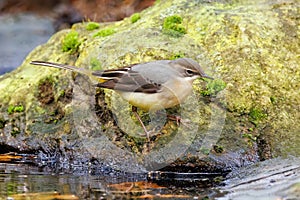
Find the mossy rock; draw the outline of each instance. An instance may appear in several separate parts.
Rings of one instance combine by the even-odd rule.
[[[249,164],[272,157],[291,154],[299,156],[300,110],[300,74],[298,69],[299,61],[299,3],[295,0],[288,3],[268,1],[255,1],[260,6],[250,6],[251,1],[213,2],[208,3],[196,1],[171,0],[159,2],[139,14],[143,17],[133,23],[130,18],[117,22],[102,24],[97,28],[88,28],[86,23],[75,24],[71,30],[64,30],[57,33],[45,44],[32,51],[18,69],[0,77],[0,113],[2,125],[0,142],[10,145],[21,151],[41,150],[51,152],[59,152],[68,159],[75,155],[79,155],[78,160],[95,158],[102,161],[104,165],[123,171],[129,170],[137,172],[159,169],[173,163],[169,166],[184,166],[194,160],[203,160],[207,163],[217,163],[230,168]],[[137,63],[163,59],[175,59],[179,57],[189,57],[195,59],[209,75],[215,78],[213,82],[199,81],[194,84],[195,93],[179,108],[168,110],[170,114],[178,113],[191,124],[178,126],[174,122],[162,119],[162,129],[152,137],[150,145],[141,134],[141,129],[134,118],[130,114],[130,106],[115,93],[107,90],[96,91],[93,85],[96,80],[72,72],[29,65],[30,60],[39,60],[63,63],[93,70],[109,69],[121,67]],[[24,110],[20,112],[6,113],[11,105],[15,106],[22,105]],[[12,127],[14,119],[19,119],[22,124],[16,128]],[[166,29],[177,31],[180,35],[166,34]]]

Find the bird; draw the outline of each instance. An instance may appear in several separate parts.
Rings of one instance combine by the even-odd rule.
[[[97,81],[95,86],[97,87],[110,89],[115,91],[124,99],[132,105],[132,111],[140,123],[147,137],[148,141],[150,141],[150,134],[137,112],[137,107],[145,111],[155,111],[170,108],[182,103],[192,93],[193,89],[192,85],[194,80],[201,78],[214,79],[206,74],[198,62],[197,62],[191,58],[179,58],[174,60],[159,60],[134,64],[116,69],[93,71],[68,65],[43,61],[31,61],[30,64],[35,65],[69,70],[84,74]]]

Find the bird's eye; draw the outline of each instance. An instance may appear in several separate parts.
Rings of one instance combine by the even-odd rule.
[[[185,72],[187,76],[191,76],[195,75],[195,72],[193,70],[187,69],[186,68]]]

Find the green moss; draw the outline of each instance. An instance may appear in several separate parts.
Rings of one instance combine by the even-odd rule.
[[[14,111],[14,106],[13,105],[9,105],[9,107],[7,109],[8,114],[12,114]]]
[[[114,29],[110,28],[105,28],[107,29],[103,29],[99,31],[95,34],[94,33],[94,37],[104,37],[114,34],[116,31]]]
[[[272,104],[275,104],[277,100],[276,97],[271,96],[270,99],[270,100]]]
[[[242,136],[244,138],[246,138],[254,142],[258,139],[257,138],[251,134],[249,133],[243,133]]]
[[[205,155],[209,155],[210,151],[210,149],[202,147],[198,150]]]
[[[168,35],[175,37],[179,37],[185,34],[186,34],[186,30],[184,26],[182,25],[182,21],[183,21],[181,16],[177,15],[172,15],[174,16],[170,16],[164,19],[163,28],[163,32]]]
[[[17,193],[15,192],[18,191],[19,185],[17,183],[11,182],[7,182],[6,187],[6,192],[9,196]]]
[[[24,107],[21,105],[16,106],[12,105],[9,105],[8,110],[7,108],[7,113],[10,114],[12,114],[16,112],[23,112],[24,111]]]
[[[263,113],[260,109],[255,108],[251,108],[250,113],[249,111],[250,120],[253,124],[257,126],[259,122],[260,121],[266,117],[267,115]]]
[[[4,128],[6,123],[6,120],[4,118],[0,118],[0,129]]]
[[[134,23],[141,19],[140,13],[135,13],[130,17],[132,18],[130,18],[132,23]]]
[[[216,153],[223,153],[224,152],[224,148],[222,146],[218,145],[214,145],[213,148]]]
[[[97,58],[91,58],[90,61],[91,69],[94,70],[103,70],[101,63]]]
[[[72,31],[68,33],[65,37],[62,42],[62,51],[64,52],[68,52],[72,54],[73,53],[77,52],[79,47],[81,43],[79,40],[79,36],[78,32],[74,31]]]
[[[65,90],[62,90],[58,92],[58,98],[66,96],[65,95]]]
[[[20,129],[18,127],[14,127],[11,132],[11,134],[14,138],[15,137],[19,134],[20,134]]]
[[[19,105],[14,108],[14,112],[23,112],[24,111],[24,107],[21,105]]]
[[[186,57],[184,53],[181,52],[171,55],[172,56],[168,59],[173,60],[180,58],[182,58]]]
[[[215,177],[213,180],[215,183],[222,183],[224,181],[224,177],[220,176]]]
[[[219,79],[215,79],[215,80],[208,82],[206,86],[206,90],[200,92],[204,96],[214,96],[219,92],[226,88],[226,83],[223,81]]]
[[[55,124],[59,122],[65,115],[64,111],[58,106],[56,107],[52,107],[51,109],[53,110],[49,110],[47,116],[47,118],[43,121],[48,124],[54,123]]]
[[[256,142],[257,141],[257,137],[250,133],[242,133],[242,137],[245,138],[249,147],[253,147],[253,146]]]
[[[86,30],[91,31],[99,28],[100,26],[100,24],[95,22],[89,22],[86,26]]]

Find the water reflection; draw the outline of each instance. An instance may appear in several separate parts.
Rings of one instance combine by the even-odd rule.
[[[205,197],[210,197],[216,195],[218,191],[212,188],[206,188],[200,185],[194,180],[188,181],[191,183],[188,187],[183,184],[182,186],[175,186],[171,184],[172,180],[167,184],[159,182],[148,182],[144,176],[122,176],[106,175],[76,174],[53,173],[45,168],[40,168],[30,165],[20,164],[0,163],[0,199],[70,199],[143,199],[147,198],[152,199],[201,199]]]

